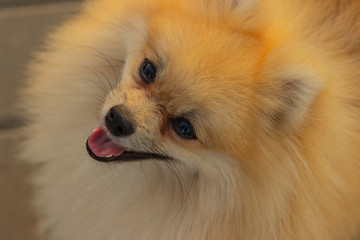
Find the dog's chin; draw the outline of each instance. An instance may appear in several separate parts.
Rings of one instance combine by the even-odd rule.
[[[137,161],[154,159],[159,160],[170,160],[171,157],[161,154],[151,152],[147,152],[128,150],[124,147],[114,142],[107,134],[104,128],[100,127],[95,129],[86,142],[86,148],[90,156],[97,161],[106,162],[121,161],[125,162],[132,161]]]

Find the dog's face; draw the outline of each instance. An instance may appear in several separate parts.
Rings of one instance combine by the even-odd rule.
[[[201,155],[201,150],[209,149],[227,152],[227,148],[238,148],[246,143],[251,115],[250,111],[253,94],[251,82],[257,72],[256,68],[261,58],[261,44],[258,38],[250,33],[238,33],[220,21],[211,23],[194,15],[186,16],[172,11],[164,15],[158,15],[149,19],[144,30],[136,29],[128,44],[127,54],[123,70],[117,86],[108,94],[102,110],[102,117],[104,125],[114,141],[125,147],[126,151],[133,151],[159,154],[180,160],[186,156],[187,151],[192,158],[196,153]],[[193,19],[183,19],[189,16]]]
[[[197,165],[202,164],[207,159],[205,151],[220,152],[238,160],[250,151],[256,133],[287,119],[289,109],[296,106],[297,91],[305,86],[297,78],[289,83],[287,80],[273,78],[270,73],[264,74],[264,65],[268,51],[260,35],[250,29],[233,24],[220,16],[202,16],[197,12],[186,11],[178,6],[167,5],[157,12],[155,7],[152,13],[145,14],[146,18],[136,18],[136,24],[124,28],[123,34],[127,36],[124,42],[124,62],[121,74],[115,74],[118,83],[107,96],[102,109],[103,129],[97,129],[94,137],[90,137],[88,149],[94,158],[104,161],[118,160],[169,159],[174,159]],[[294,98],[290,105],[289,98]],[[273,98],[277,93],[279,98]],[[99,146],[105,142],[105,146]]]

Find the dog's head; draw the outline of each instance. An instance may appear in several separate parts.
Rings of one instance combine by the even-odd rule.
[[[91,156],[100,161],[159,159],[173,159],[196,165],[200,165],[207,161],[207,152],[224,154],[241,161],[254,151],[254,146],[260,142],[259,137],[266,136],[297,128],[302,122],[314,92],[311,84],[312,74],[302,72],[302,65],[293,63],[291,57],[287,59],[285,54],[278,54],[285,49],[275,50],[275,43],[266,40],[263,32],[258,31],[258,25],[263,24],[256,17],[257,8],[251,4],[244,4],[251,1],[212,1],[201,1],[195,4],[190,1],[160,1],[155,4],[144,1],[143,7],[130,6],[125,19],[119,18],[123,39],[122,46],[121,71],[114,71],[114,77],[118,81],[107,95],[102,108],[102,127],[97,128],[88,140],[88,150]]]

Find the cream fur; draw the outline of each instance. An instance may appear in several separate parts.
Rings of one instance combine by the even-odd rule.
[[[99,0],[87,2],[82,12],[58,29],[49,38],[47,50],[38,54],[37,59],[29,68],[30,80],[24,92],[23,106],[32,122],[23,129],[26,136],[22,158],[40,166],[32,178],[36,191],[35,203],[41,217],[40,231],[45,239],[114,239],[181,240],[185,239],[208,240],[231,239],[252,240],[353,240],[360,235],[360,46],[360,4],[355,0],[302,1],[270,0],[251,1],[220,0],[138,0],[134,1]],[[144,151],[155,150],[177,159],[171,162],[153,161],[105,164],[96,162],[87,155],[85,143],[92,130],[103,123],[103,117],[109,108],[118,104],[125,104],[134,116],[138,129],[132,136],[115,140],[127,147]],[[187,141],[176,136],[167,122],[167,116],[189,114],[199,140]],[[154,59],[162,67],[153,86],[141,86],[137,75],[138,67],[144,57]]]

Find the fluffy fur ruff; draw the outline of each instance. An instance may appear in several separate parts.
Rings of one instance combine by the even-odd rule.
[[[26,140],[21,154],[23,159],[39,166],[32,179],[36,189],[35,203],[41,217],[40,231],[47,239],[78,239],[217,240],[221,239],[260,240],[352,240],[359,236],[360,221],[360,3],[356,0],[222,0],[133,0],[100,0],[87,2],[82,12],[50,35],[46,50],[38,54],[37,59],[29,68],[30,80],[24,92],[23,106],[31,121],[24,129]],[[137,127],[135,134],[125,138],[113,138],[116,142],[132,149],[165,153],[173,159],[168,161],[153,160],[133,162],[99,163],[90,158],[85,148],[85,143],[92,130],[103,123],[104,116],[110,107],[119,104],[126,106],[134,117]],[[193,125],[197,136],[196,140],[181,139],[173,130],[168,119],[174,116],[186,116]],[[144,58],[151,59],[159,69],[152,85],[144,85],[139,77],[139,65]]]

